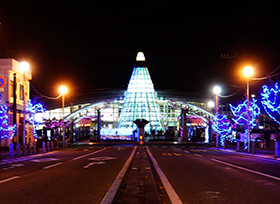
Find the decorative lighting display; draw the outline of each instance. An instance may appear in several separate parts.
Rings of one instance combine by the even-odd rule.
[[[55,130],[57,134],[59,132],[59,128],[62,128],[63,123],[62,120],[59,120],[55,118],[48,120],[46,120],[44,124],[46,128],[52,129],[56,129]],[[65,124],[66,122],[65,127],[66,128],[67,128],[71,125],[71,121],[64,121]]]
[[[217,134],[219,134],[221,135],[221,139],[220,142],[221,146],[224,146],[225,144],[225,140],[227,136],[232,130],[231,122],[230,121],[227,116],[228,115],[225,115],[217,113],[214,118],[213,121],[212,126],[213,130],[217,132]]]
[[[43,123],[43,115],[45,111],[45,109],[41,103],[38,103],[33,105],[31,101],[32,100],[29,100],[26,108],[27,116],[28,120],[30,125],[33,126],[33,132],[34,138],[38,138],[38,136],[36,132],[36,126]]]
[[[280,90],[278,84],[279,83],[275,83],[275,88],[272,87],[270,88],[266,85],[263,86],[263,91],[261,94],[262,97],[261,102],[267,114],[275,121],[279,124],[280,124]]]
[[[7,138],[11,139],[14,135],[16,129],[15,127],[17,126],[10,127],[8,123],[9,119],[7,112],[8,109],[5,103],[5,100],[1,93],[0,94],[0,139]]]
[[[110,135],[111,136],[114,136],[114,139],[131,140],[131,138],[133,130],[132,128],[126,128],[118,129],[120,128],[116,128],[112,129],[101,129],[100,135],[101,133],[101,139],[107,140],[105,139],[111,139]]]
[[[134,67],[128,86],[127,90],[125,94],[124,105],[122,111],[120,115],[120,120],[118,128],[121,129],[129,128],[132,130],[137,128],[136,124],[132,123],[137,119],[145,119],[150,122],[145,127],[145,132],[151,133],[151,130],[160,131],[158,130],[164,131],[164,127],[159,107],[156,100],[156,93],[147,67]],[[130,135],[133,133],[131,131]]]
[[[233,121],[239,125],[248,127],[246,126],[248,125],[247,106],[247,100],[244,101],[244,102],[235,107],[230,104],[230,108],[235,118],[233,118]],[[249,127],[250,129],[256,126],[255,122],[257,118],[257,117],[260,113],[260,109],[257,104],[257,100],[255,99],[253,99],[249,101],[249,117],[250,115]],[[245,136],[244,145],[245,149],[249,148],[248,147],[247,143],[248,137],[248,131],[246,128],[245,132],[246,138]]]

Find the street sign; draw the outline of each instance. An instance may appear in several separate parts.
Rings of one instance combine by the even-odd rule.
[[[0,76],[0,88],[4,87],[6,85],[6,81],[4,77],[2,76]]]

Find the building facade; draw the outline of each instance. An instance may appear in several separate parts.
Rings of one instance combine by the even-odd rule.
[[[30,69],[23,71],[20,67],[20,63],[14,59],[8,58],[0,59],[0,91],[5,100],[6,104],[8,108],[9,120],[9,126],[13,126],[15,122],[17,127],[15,133],[15,137],[13,138],[13,142],[21,142],[22,138],[23,124],[23,105],[27,103],[30,97],[30,87],[29,82],[32,78],[32,74]],[[2,145],[6,145],[10,142],[10,138],[2,138]],[[16,110],[16,114],[14,114],[14,110]],[[28,128],[25,129],[28,131]]]

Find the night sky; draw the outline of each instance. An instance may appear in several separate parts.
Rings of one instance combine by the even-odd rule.
[[[255,77],[262,77],[267,75],[280,65],[280,50],[279,45],[280,17],[277,1],[246,1],[241,2],[235,1],[193,1],[112,1],[63,1],[40,1],[24,0],[18,1],[10,0],[0,2],[0,20],[1,24],[0,45],[0,57],[4,58],[9,57],[21,61],[26,61],[30,63],[33,76],[31,84],[39,93],[53,97],[59,96],[58,90],[59,86],[65,84],[69,89],[68,102],[73,98],[82,97],[101,89],[107,89],[126,90],[135,62],[135,58],[138,51],[143,51],[146,57],[147,64],[156,90],[170,90],[193,94],[200,98],[207,100],[213,97],[212,90],[213,86],[219,84],[223,90],[222,95],[227,95],[237,91],[247,82],[242,73],[243,68],[248,65],[254,67]],[[276,82],[278,77],[267,79],[252,85],[252,93],[260,91],[261,85]],[[244,96],[244,90],[240,90],[238,98]],[[32,89],[32,97],[37,97],[36,92]]]

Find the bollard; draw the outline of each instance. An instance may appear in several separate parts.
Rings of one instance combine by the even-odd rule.
[[[240,141],[238,139],[237,144],[237,151],[240,151]]]
[[[252,143],[252,147],[251,151],[252,149],[252,154],[255,154],[256,152],[256,148],[255,141],[253,141]]]
[[[47,152],[49,152],[49,141],[47,141]]]
[[[36,154],[36,142],[33,142],[33,154]]]
[[[20,155],[20,144],[18,142],[16,145],[16,156],[19,157]]]
[[[9,149],[10,148],[9,150],[11,151],[9,153],[11,154],[9,154],[12,159],[14,155],[14,149],[13,151],[14,146],[13,143],[10,143]]]
[[[53,141],[51,141],[51,151],[53,151],[53,147],[54,147]]]
[[[45,142],[43,140],[42,145],[42,153],[45,153]]]
[[[28,146],[28,155],[31,155],[31,142],[29,142],[27,146]]]
[[[279,156],[279,142],[277,141],[275,141],[275,158],[278,158]]]

